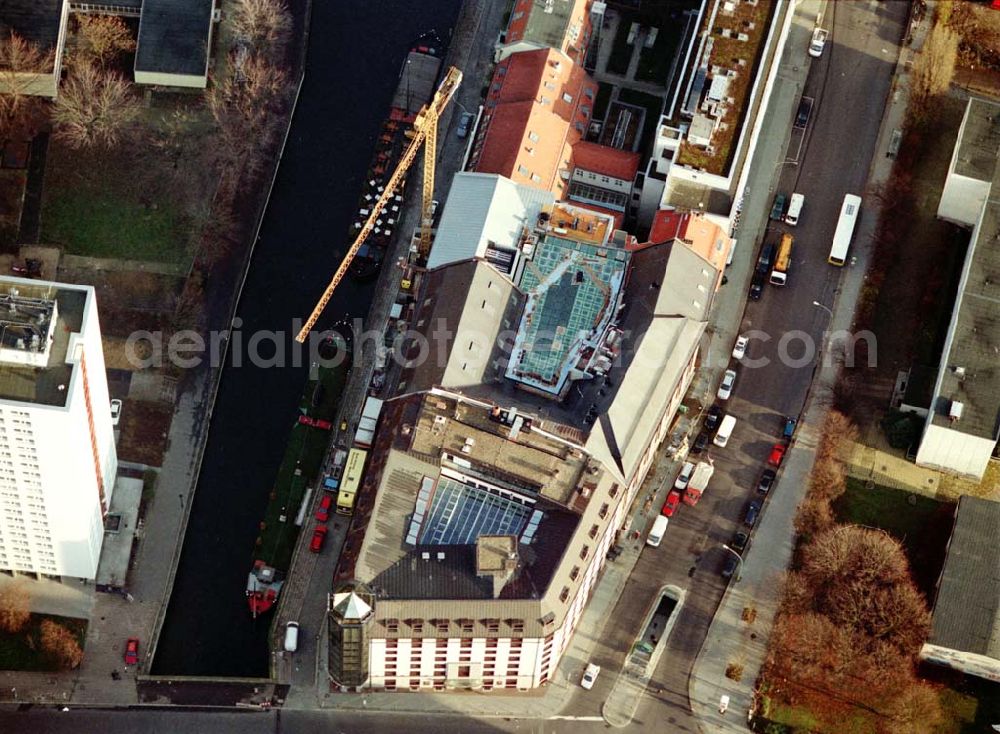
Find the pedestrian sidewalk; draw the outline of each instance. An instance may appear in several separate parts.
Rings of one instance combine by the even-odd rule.
[[[772,491],[783,501],[769,503],[736,577],[724,596],[695,665],[688,695],[703,732],[743,732],[756,704],[754,689],[767,653],[769,636],[783,589],[783,577],[794,551],[794,516],[806,492],[818,442],[838,375],[837,360],[824,358],[835,350],[827,348],[821,355],[795,439],[787,455],[778,483]],[[870,186],[885,182],[891,172],[892,160],[883,154],[893,129],[902,128],[907,104],[908,70],[912,55],[921,47],[934,11],[930,6],[922,21],[910,29],[911,45],[901,49],[892,88],[880,128],[868,178]],[[847,333],[852,326],[854,311],[864,282],[871,253],[871,234],[878,221],[876,202],[871,203],[877,215],[864,218],[854,241],[857,264],[843,275],[828,331]],[[739,681],[726,676],[728,666],[740,666]],[[728,714],[720,713],[720,697],[729,696]]]

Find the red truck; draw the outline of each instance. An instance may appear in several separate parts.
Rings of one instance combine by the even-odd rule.
[[[683,499],[684,503],[691,505],[696,505],[702,495],[706,490],[709,482],[714,472],[714,466],[709,462],[699,462],[695,468],[687,487]]]

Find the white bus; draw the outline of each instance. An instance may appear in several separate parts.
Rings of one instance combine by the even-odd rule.
[[[827,261],[831,264],[837,266],[844,266],[862,201],[860,197],[852,194],[847,194],[844,199],[834,236],[831,251]]]

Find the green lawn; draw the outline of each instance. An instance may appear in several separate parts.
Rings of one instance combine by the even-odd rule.
[[[32,614],[28,625],[25,630],[17,634],[0,633],[0,670],[34,671],[51,672],[58,671],[59,667],[41,652],[40,633],[42,621],[49,620],[62,624],[74,632],[82,649],[86,638],[87,620],[54,615]]]
[[[838,521],[882,529],[900,541],[906,550],[915,582],[929,601],[933,599],[935,585],[939,576],[951,530],[955,505],[924,496],[876,485],[870,490],[862,480],[847,478],[847,492],[835,503],[834,511]]]
[[[777,703],[770,699],[765,699],[765,715],[752,729],[765,734],[813,734],[819,732],[826,734],[876,734],[880,731],[871,714],[860,711],[838,721],[835,728],[828,728],[813,713],[803,706],[791,706]]]
[[[945,721],[936,729],[937,734],[977,734],[981,732],[991,731],[990,726],[1000,722],[1000,685],[968,676],[952,681],[945,681],[945,686],[941,689],[939,698]]]
[[[770,734],[781,734],[812,731],[817,725],[817,720],[811,712],[804,708],[788,706],[777,704],[770,699],[764,702],[768,720],[772,722],[761,730]]]
[[[67,253],[96,257],[165,262],[181,262],[187,257],[185,228],[175,210],[166,202],[159,202],[156,206],[140,204],[131,193],[124,190],[123,182],[106,180],[105,187],[94,181],[92,186],[81,188],[56,188],[45,193],[42,214],[42,242],[62,245]]]
[[[330,432],[296,423],[290,434],[285,454],[278,472],[264,519],[265,526],[260,534],[255,556],[281,570],[288,570],[300,530],[294,522],[306,490],[310,483],[314,485],[330,438]],[[310,380],[304,388],[300,409],[311,417],[333,420],[346,378],[346,365],[331,369],[321,368],[319,377],[324,387],[324,396],[318,408],[312,408],[311,401],[316,381]]]

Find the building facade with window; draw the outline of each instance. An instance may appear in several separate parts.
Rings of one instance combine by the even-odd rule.
[[[104,518],[109,507],[117,469],[117,460],[95,293],[92,287],[60,284],[15,278],[0,278],[0,529],[0,571],[94,580],[104,536]]]

